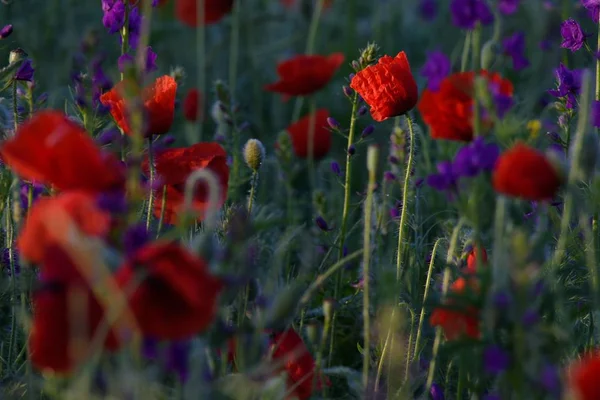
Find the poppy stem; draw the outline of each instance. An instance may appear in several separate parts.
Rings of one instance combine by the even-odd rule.
[[[600,241],[599,228],[599,224],[598,222],[599,216],[598,212],[594,212],[592,218],[592,238],[591,242],[596,256],[600,253],[599,243]],[[594,97],[595,101],[600,101],[600,58],[596,57],[595,80],[595,95]],[[598,27],[597,46],[597,50],[600,55],[600,21]],[[600,130],[596,128],[596,134],[600,134]],[[594,265],[596,265],[596,259],[594,259]]]
[[[157,240],[160,235],[163,226],[166,207],[167,195],[167,185],[163,186],[161,204],[160,218],[159,218],[156,236]]]
[[[354,91],[352,102],[351,119],[348,134],[344,189],[344,199],[338,247],[338,260],[342,260],[344,253],[344,244],[346,237],[347,223],[349,211],[350,201],[352,169],[351,161],[352,155],[348,150],[353,145],[356,126],[358,103],[358,93]],[[330,366],[334,349],[334,340],[336,316],[337,313],[334,311],[331,324],[331,338],[329,347],[328,362],[328,366]],[[337,299],[343,278],[343,269],[338,272],[334,290],[334,299]]]
[[[402,208],[400,216],[398,232],[397,257],[396,260],[396,281],[399,282],[400,280],[402,269],[402,265],[404,233],[405,229],[404,228],[406,217],[406,211],[408,207],[408,196],[411,172],[413,167],[414,149],[414,132],[412,118],[406,113],[405,118],[407,123],[409,134],[409,153],[405,168],[405,173],[402,196]]]
[[[316,100],[313,95],[310,100],[309,111],[309,119],[308,142],[308,168],[309,176],[310,192],[309,190],[311,208],[312,210],[312,195],[316,188],[316,181],[315,166],[314,153],[316,122]]]
[[[152,140],[151,136],[148,140],[148,156],[149,178],[149,187],[150,187],[146,220],[146,230],[149,231],[150,227],[154,203],[154,190],[153,186],[155,179],[155,173],[154,156],[152,146]]]
[[[463,50],[461,60],[461,72],[465,72],[466,71],[471,45],[471,31],[467,31],[466,34],[465,41],[463,46]]]
[[[233,2],[230,43],[229,60],[229,73],[228,82],[231,95],[232,100],[235,96],[236,88],[236,80],[239,51],[239,34],[240,30],[241,8],[242,2]]]
[[[253,171],[251,179],[251,185],[248,202],[248,215],[251,215],[254,200],[256,187],[258,182],[258,175],[257,171]]]
[[[367,389],[369,378],[369,368],[371,359],[370,346],[370,272],[371,242],[373,203],[374,191],[376,187],[377,179],[376,175],[379,152],[377,146],[373,145],[368,147],[367,156],[367,167],[369,179],[364,209],[365,215],[365,219],[363,231],[363,274],[363,338],[364,342],[363,349],[363,361],[362,378],[363,388]]]
[[[476,72],[481,69],[480,63],[481,43],[481,26],[479,22],[477,22],[472,34],[472,71]],[[474,89],[473,114],[473,136],[478,137],[480,134],[481,126],[480,119],[481,121],[480,110],[480,103],[477,97],[477,93],[478,91]]]
[[[206,83],[205,71],[206,67],[206,45],[205,36],[206,36],[204,20],[205,4],[205,0],[196,0],[197,8],[197,16],[198,26],[195,28],[196,32],[196,58],[197,66],[196,71],[197,87],[200,93],[206,93],[205,87]],[[199,142],[202,142],[203,138],[203,102],[197,102],[198,112],[198,117],[195,122],[195,127],[196,137]]]

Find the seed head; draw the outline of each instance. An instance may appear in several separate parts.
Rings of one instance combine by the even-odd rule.
[[[260,167],[265,157],[265,149],[263,145],[259,140],[255,139],[249,139],[246,143],[243,149],[243,156],[245,161],[249,168],[256,172]]]

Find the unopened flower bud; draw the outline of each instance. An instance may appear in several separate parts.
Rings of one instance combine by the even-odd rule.
[[[9,55],[9,64],[23,60],[28,56],[26,52],[22,49],[21,48],[17,48],[17,49],[11,51]]]
[[[361,138],[366,138],[371,135],[374,131],[374,129],[375,129],[373,125],[368,125],[368,126],[364,128],[361,134]]]
[[[243,154],[244,160],[248,166],[250,168],[254,171],[258,171],[265,157],[265,149],[263,145],[259,140],[255,139],[249,139],[246,143],[243,149]]]
[[[390,171],[385,171],[384,174],[384,179],[387,181],[395,181],[397,179],[395,175]]]
[[[351,98],[354,92],[349,86],[343,86],[343,92],[346,97]]]
[[[0,39],[4,39],[11,35],[13,31],[13,27],[10,23],[9,25],[5,25],[1,30],[0,28]]]
[[[317,345],[320,341],[320,331],[319,327],[316,323],[312,322],[311,322],[306,325],[306,334],[309,342],[313,345]]]
[[[318,216],[315,220],[316,225],[323,231],[328,231],[330,230],[328,225],[324,218],[320,216]]]
[[[357,116],[362,116],[366,114],[367,112],[367,107],[363,105],[363,106],[360,107],[357,113],[359,115]]]
[[[327,120],[328,125],[333,129],[335,130],[339,130],[340,129],[340,125],[339,122],[332,117],[328,117]]]
[[[338,176],[340,176],[342,175],[341,170],[341,168],[338,162],[334,161],[331,164],[331,168],[332,172]]]
[[[347,149],[348,154],[353,155],[356,153],[356,149],[354,145],[351,145],[348,149],[348,151]]]
[[[213,119],[217,124],[221,125],[226,123],[226,118],[227,114],[224,112],[220,101],[218,101],[213,104],[211,111],[211,115]]]

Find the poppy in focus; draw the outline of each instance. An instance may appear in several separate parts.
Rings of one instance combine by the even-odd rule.
[[[278,64],[277,69],[277,73],[280,79],[279,81],[265,86],[265,90],[282,94],[285,100],[291,96],[304,96],[309,95],[318,91],[325,87],[333,77],[343,62],[345,58],[342,53],[335,53],[328,56],[316,55],[299,55]]]
[[[576,400],[593,400],[600,399],[600,385],[598,382],[598,378],[600,375],[600,354],[596,353],[594,354],[588,354],[569,368],[569,386],[574,395]]]
[[[21,257],[35,263],[40,263],[44,258],[46,250],[57,243],[57,238],[65,233],[60,231],[71,227],[62,226],[48,223],[48,215],[55,215],[61,212],[67,213],[79,231],[83,234],[96,237],[105,237],[109,233],[111,225],[111,219],[109,214],[99,209],[93,196],[84,192],[71,191],[62,193],[55,197],[47,197],[41,198],[33,205],[17,238],[17,245]]]
[[[33,116],[30,120],[20,125],[14,137],[4,142],[0,148],[0,153],[5,164],[9,166],[23,179],[54,187],[60,190],[80,190],[94,193],[122,188],[125,181],[124,171],[118,160],[112,154],[102,151],[85,131],[61,112],[55,111],[41,111]]]
[[[217,312],[217,298],[222,288],[222,282],[211,274],[205,262],[176,243],[164,242],[155,242],[139,248],[116,273],[116,279],[123,290],[139,278],[143,278],[130,297],[130,307],[144,336],[165,340],[175,340],[184,339],[205,330],[212,322]]]
[[[511,196],[533,201],[540,201],[551,200],[557,193],[561,185],[561,178],[555,167],[551,163],[544,154],[523,144],[519,143],[501,155],[496,163],[493,174],[493,185],[495,190],[500,193]]]
[[[466,269],[465,269],[467,273],[475,273],[477,270],[477,260],[478,254],[481,250],[481,263],[486,264],[488,260],[487,252],[484,247],[476,246],[469,253],[467,257],[467,265]]]
[[[197,120],[199,116],[199,109],[198,105],[201,100],[200,92],[197,89],[193,88],[188,91],[188,92],[184,100],[183,105],[183,112],[185,119],[192,122]]]
[[[472,122],[473,114],[472,110],[473,104],[475,72],[464,72],[450,75],[443,80],[438,90],[434,92],[428,89],[423,92],[418,107],[424,121],[430,129],[432,138],[467,142],[473,140],[473,126]],[[479,74],[496,87],[497,96],[511,97],[513,93],[513,86],[511,82],[503,78],[498,74],[482,70]],[[482,120],[482,126],[487,129],[492,126],[492,121],[484,116]]]
[[[204,23],[207,25],[219,22],[224,16],[230,13],[233,7],[234,0],[204,0]],[[195,27],[199,25],[198,20],[197,0],[176,0],[175,9],[175,15],[181,22],[191,27]]]
[[[293,389],[292,395],[297,397],[300,400],[305,400],[310,398],[312,394],[314,374],[315,372],[315,361],[298,333],[292,329],[288,329],[280,333],[271,334],[271,345],[273,362],[286,372],[288,377],[288,387]],[[318,375],[316,381],[316,390],[320,390],[324,384],[329,386],[331,382],[326,378],[322,380],[322,376]]]
[[[229,170],[226,160],[227,155],[224,149],[217,143],[203,142],[184,148],[175,148],[157,152],[154,162],[157,174],[166,187],[166,200],[164,210],[164,222],[168,224],[177,224],[177,216],[183,209],[185,184],[188,177],[193,171],[206,168],[215,174],[220,184],[219,190],[220,198],[219,207],[223,205],[227,197]],[[202,213],[208,209],[209,203],[209,189],[205,182],[201,181],[196,184],[192,205],[195,211]],[[157,200],[154,204],[154,214],[157,218],[161,217],[163,188],[158,188],[155,193]],[[150,171],[147,157],[142,163],[142,169],[146,175]]]
[[[352,79],[350,85],[364,100],[371,108],[370,112],[374,121],[383,121],[391,117],[402,115],[414,108],[418,100],[418,89],[405,53],[400,51],[394,58],[386,55],[380,58],[377,64],[369,66],[357,73]]]
[[[153,135],[160,135],[168,132],[171,127],[174,117],[174,111],[177,86],[175,79],[170,76],[166,75],[156,79],[152,84],[142,90],[141,97],[143,102],[144,120],[144,136],[149,137]],[[111,90],[101,95],[100,100],[103,105],[110,108],[110,112],[118,126],[128,135],[132,134],[129,122],[129,112],[127,103],[124,94],[128,81],[121,81],[114,86]]]
[[[480,335],[479,324],[479,310],[472,306],[466,306],[459,307],[456,303],[456,299],[449,298],[446,302],[448,308],[444,307],[435,308],[430,318],[430,326],[441,326],[447,340],[455,340],[465,336],[469,338],[478,339]],[[455,295],[464,293],[468,285],[468,290],[478,291],[478,283],[474,278],[467,280],[461,277],[454,282],[450,288],[450,293]]]
[[[309,139],[311,120],[314,120],[313,145],[313,156],[315,160],[321,159],[327,155],[331,147],[331,133],[328,127],[327,120],[329,116],[328,110],[324,109],[320,109],[313,115],[307,115],[291,125],[287,128],[292,144],[296,156],[300,158],[307,158],[309,155]]]
[[[94,336],[104,317],[104,310],[94,295],[90,287],[66,253],[56,246],[52,246],[45,252],[39,288],[33,292],[33,320],[29,338],[30,359],[34,367],[41,370],[48,370],[58,373],[67,373],[90,357],[90,343]],[[104,341],[104,348],[115,351],[120,345],[114,331],[110,330]]]

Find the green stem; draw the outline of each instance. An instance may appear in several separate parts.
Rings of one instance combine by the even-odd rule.
[[[376,146],[370,146],[368,150],[367,159],[367,166],[369,177],[368,187],[364,210],[365,214],[365,219],[363,233],[363,334],[364,338],[363,353],[363,362],[362,379],[363,387],[366,388],[368,383],[370,360],[370,310],[369,306],[370,296],[370,267],[371,245],[372,220],[373,202],[373,195],[376,185],[376,170],[378,159],[378,151]]]
[[[463,50],[461,60],[461,72],[465,72],[467,67],[468,60],[471,46],[471,31],[467,31],[464,44],[463,46]]]
[[[592,218],[592,245],[595,251],[595,255],[600,254],[600,240],[599,217],[598,212],[594,212]],[[595,95],[594,97],[596,101],[600,101],[600,59],[596,58],[595,79]],[[599,22],[597,38],[597,51],[600,52],[600,22]],[[596,135],[600,132],[598,128],[596,128]],[[596,261],[593,262],[596,264]]]
[[[156,237],[158,238],[161,232],[163,226],[166,207],[167,195],[167,185],[163,186],[161,204],[161,208],[160,217],[158,223],[157,232]]]
[[[311,210],[312,208],[312,194],[316,189],[316,177],[315,166],[314,151],[316,116],[316,98],[312,95],[309,104],[309,120],[308,143],[308,168],[309,176],[310,192],[309,192],[311,203]]]
[[[234,2],[232,13],[231,38],[230,43],[229,70],[229,79],[228,77],[230,91],[231,95],[231,99],[235,99],[238,58],[239,54],[239,38],[241,14],[241,6],[242,2]]]
[[[18,110],[17,89],[18,82],[17,80],[13,80],[12,90],[13,110],[14,128],[15,132],[15,134],[18,128],[18,123],[19,117]]]
[[[313,53],[316,42],[317,34],[321,15],[324,2],[324,0],[318,0],[315,6],[309,27],[308,36],[306,44],[306,54],[309,55]],[[292,118],[292,122],[297,121],[300,117],[300,115],[304,99],[303,97],[297,97],[294,107]]]
[[[347,223],[350,205],[352,168],[351,159],[352,155],[347,151],[346,156],[345,181],[344,186],[344,198],[340,231],[338,246],[338,260],[343,258],[343,250],[346,237]],[[352,104],[351,117],[348,135],[348,140],[346,149],[348,150],[354,142],[354,138],[356,126],[358,102],[358,94],[356,91],[353,96]],[[336,317],[336,312],[334,311],[331,330],[331,336],[328,359],[328,365],[331,365],[334,346],[334,337]],[[337,298],[340,290],[343,277],[343,271],[339,271],[334,290],[334,298]]]
[[[481,27],[479,23],[476,23],[475,29],[473,30],[472,39],[472,71],[476,72],[480,70],[481,37]],[[481,124],[480,107],[479,100],[474,93],[473,106],[473,136],[480,136]],[[477,89],[473,91],[477,94]]]
[[[149,188],[150,186],[148,205],[146,220],[146,230],[149,231],[150,229],[152,213],[153,213],[154,199],[154,193],[153,186],[155,178],[155,171],[154,158],[152,146],[152,140],[150,137],[148,140],[148,154],[149,176]]]
[[[251,179],[251,185],[248,202],[248,215],[251,215],[255,193],[257,183],[258,179],[258,175],[257,171],[253,171],[253,173]]]
[[[442,241],[442,237],[436,240],[433,248],[430,261],[426,280],[425,287],[419,320],[418,325],[415,343],[414,352],[411,358],[416,358],[419,352],[420,341],[422,333],[422,329],[424,321],[425,313],[425,307],[429,292],[433,269],[434,269],[435,258],[437,253],[438,244]],[[406,356],[410,358],[410,353]]]
[[[11,273],[11,287],[12,291],[11,302],[11,325],[7,361],[9,368],[12,364],[12,357],[13,351],[16,345],[16,333],[17,329],[16,318],[17,311],[16,306],[18,294],[17,292],[18,286],[14,257],[13,234],[14,236],[11,204],[11,200],[9,196],[4,212],[5,212],[6,226],[6,247],[8,250],[9,265]]]
[[[409,153],[407,162],[405,168],[405,174],[402,197],[402,208],[399,223],[397,248],[396,269],[396,281],[399,282],[400,280],[402,269],[402,265],[404,233],[405,229],[404,228],[408,205],[408,196],[411,172],[413,167],[414,145],[414,132],[412,120],[408,114],[405,115],[409,132]]]
[[[197,87],[200,93],[205,93],[206,85],[206,78],[205,74],[206,68],[206,47],[205,38],[206,34],[204,20],[205,0],[196,0],[197,8],[197,15],[198,25],[196,28],[196,59],[197,67],[196,71]],[[196,140],[202,143],[203,137],[203,112],[202,103],[198,101],[198,117],[194,124],[196,135]]]

